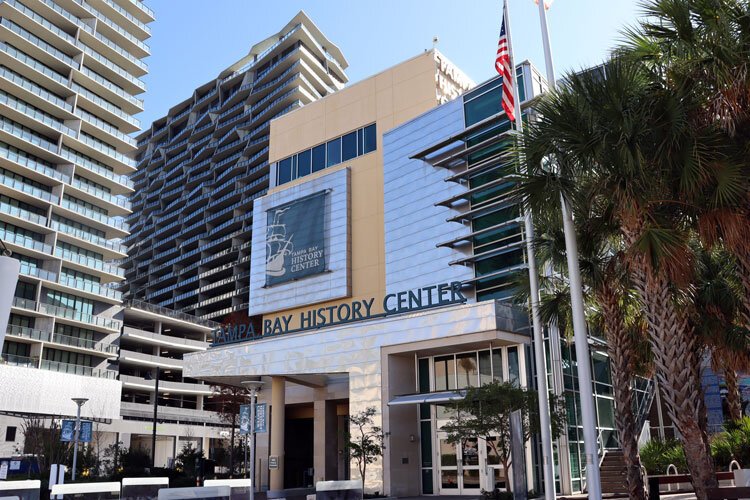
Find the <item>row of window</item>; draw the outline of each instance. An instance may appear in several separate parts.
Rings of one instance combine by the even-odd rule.
[[[377,147],[376,125],[372,124],[310,148],[277,162],[276,185],[280,185],[296,179],[374,151]]]
[[[49,348],[45,348],[43,352],[43,358],[48,361],[83,366],[93,366],[91,355]]]
[[[46,211],[40,208],[7,196],[0,193],[0,203],[4,204],[20,209],[42,216],[46,216]]]
[[[76,255],[80,255],[86,257],[98,260],[104,260],[103,254],[79,247],[78,246],[61,241],[57,241],[57,247],[63,250],[71,253]]]
[[[94,304],[93,301],[73,295],[57,291],[49,290],[47,292],[47,303],[56,306],[76,310],[83,314],[93,315]]]
[[[29,178],[18,174],[0,167],[0,174],[1,174],[11,179],[22,182],[31,186],[42,190],[46,192],[51,192],[51,187],[47,186]]]
[[[78,230],[82,231],[101,238],[105,238],[106,234],[105,232],[87,225],[78,222],[58,215],[53,213],[52,220],[59,223],[61,226]]]

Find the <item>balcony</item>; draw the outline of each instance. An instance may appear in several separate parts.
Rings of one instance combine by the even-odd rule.
[[[0,201],[0,212],[13,217],[42,226],[46,226],[47,218],[41,215],[17,207]]]
[[[96,17],[99,21],[119,35],[141,51],[141,56],[144,57],[150,54],[148,46],[139,39],[126,30],[118,24],[114,22],[102,13],[83,0],[74,0]]]
[[[102,378],[111,379],[116,379],[117,373],[116,371],[96,369],[88,366],[78,365],[67,363],[52,361],[42,359],[40,367],[41,369],[46,370],[77,375]]]
[[[32,57],[17,49],[13,46],[4,42],[0,42],[0,50],[4,52],[29,67],[42,74],[64,87],[68,87],[68,78]]]
[[[90,91],[76,82],[71,82],[70,88],[75,91],[83,97],[87,99],[101,108],[134,127],[134,131],[140,128],[140,121],[124,111],[123,109],[107,100]]]
[[[15,233],[4,229],[0,229],[0,239],[2,239],[4,243],[11,244],[19,246],[46,254],[51,254],[52,250],[51,245],[36,240],[28,236]]]
[[[52,315],[56,317],[103,328],[117,332],[120,331],[121,325],[120,321],[98,316],[86,314],[76,310],[61,307],[46,303],[39,304],[40,312]]]
[[[33,329],[16,325],[8,325],[6,332],[9,335],[14,337],[45,342],[49,342],[52,336],[51,332]]]
[[[107,249],[122,255],[126,255],[127,251],[126,246],[114,240],[110,241],[82,230],[75,228],[64,223],[53,220],[50,223],[50,228],[65,234],[76,238],[86,243]]]
[[[57,281],[58,274],[41,268],[29,265],[25,262],[21,262],[20,270],[20,274],[26,276],[33,277],[48,281],[53,282]]]
[[[58,149],[57,145],[48,140],[41,135],[37,134],[30,129],[14,121],[9,119],[4,116],[0,116],[0,130],[11,135],[52,153],[58,154]]]
[[[0,90],[0,103],[10,108],[23,115],[37,121],[58,132],[63,133],[72,137],[76,137],[77,132],[71,128],[64,125],[63,121],[43,111]]]
[[[3,66],[0,66],[0,76],[49,103],[61,108],[69,112],[73,112],[73,106],[57,95],[49,92],[32,81],[13,71]]]
[[[164,392],[188,394],[201,395],[213,395],[214,392],[209,385],[179,382],[175,382],[160,380],[159,385],[159,392]],[[120,375],[120,380],[123,384],[123,388],[137,389],[154,392],[155,380],[147,380],[141,377],[126,375]]]
[[[77,179],[73,179],[70,185],[78,189],[94,196],[99,199],[120,207],[128,211],[131,211],[132,206],[129,200],[122,196],[115,195],[82,182]]]
[[[170,318],[187,322],[199,325],[207,329],[215,329],[221,326],[219,323],[213,321],[203,320],[195,316],[178,312],[171,309],[160,307],[149,303],[136,300],[128,300],[123,303],[123,307],[128,307],[170,317]]]
[[[61,152],[59,153],[61,156],[91,172],[105,178],[130,190],[133,190],[133,183],[126,175],[119,175],[99,164],[82,156],[67,146],[63,146]]]
[[[90,209],[82,205],[64,199],[59,203],[62,207],[77,213],[97,222],[118,230],[123,233],[129,233],[129,225],[123,220],[121,218],[111,217],[96,211]]]
[[[92,351],[103,354],[109,358],[116,358],[118,351],[118,347],[115,345],[99,342],[78,337],[54,333],[48,341],[56,344]]]
[[[80,279],[63,276],[61,275],[57,281],[58,284],[76,289],[77,290],[115,301],[121,301],[122,297],[122,293],[108,287],[102,286],[101,284]]]
[[[17,308],[23,309],[29,311],[38,311],[38,304],[36,301],[19,297],[13,297],[12,307]]]
[[[66,261],[84,266],[89,269],[95,269],[111,275],[122,277],[126,276],[123,268],[83,255],[71,252],[59,246],[57,246],[54,251],[54,255],[61,258]]]
[[[3,354],[0,357],[0,361],[4,364],[14,366],[24,367],[31,368],[38,368],[39,364],[39,358],[34,357],[30,357],[20,356],[9,354]]]

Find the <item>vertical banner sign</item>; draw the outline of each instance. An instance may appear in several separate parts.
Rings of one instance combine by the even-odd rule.
[[[239,431],[240,435],[245,435],[250,434],[251,404],[245,404],[240,406],[239,419]]]
[[[511,413],[510,425],[511,437],[512,482],[513,486],[513,496],[514,500],[526,500],[527,496],[527,487],[524,434],[523,429],[522,415],[520,409]]]
[[[75,420],[62,420],[60,439],[63,442],[74,442],[75,426]]]
[[[266,287],[325,272],[327,267],[327,251],[325,237],[325,211],[327,191],[323,191],[267,210],[266,255]]]
[[[267,432],[267,422],[266,418],[267,414],[267,407],[266,403],[256,403],[255,422],[255,433],[263,433]]]
[[[84,442],[89,443],[92,441],[93,429],[93,425],[91,421],[81,421],[80,425],[81,425],[79,433],[79,442]]]

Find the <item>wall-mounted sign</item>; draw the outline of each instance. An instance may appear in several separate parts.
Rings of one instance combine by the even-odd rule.
[[[299,311],[296,316],[298,327],[292,328],[295,314],[281,315],[273,319],[263,319],[262,332],[256,332],[252,324],[224,326],[213,331],[213,346],[247,341],[262,336],[272,336],[316,329],[416,311],[437,307],[466,302],[466,298],[461,291],[461,282],[451,282],[386,295],[381,301],[382,313],[375,312],[375,297]]]
[[[267,210],[266,255],[266,287],[325,272],[327,268],[327,251],[325,237],[325,209],[327,190]]]
[[[278,456],[276,456],[270,455],[268,463],[269,469],[278,469]]]

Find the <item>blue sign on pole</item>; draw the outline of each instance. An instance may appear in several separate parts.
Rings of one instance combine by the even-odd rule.
[[[63,420],[61,427],[61,442],[73,442],[75,439],[75,420]],[[93,433],[93,423],[90,421],[80,421],[79,442],[91,442]]]
[[[256,403],[255,426],[255,433],[263,433],[267,432],[267,407],[266,403]]]
[[[245,435],[250,434],[251,406],[248,404],[240,406],[239,419],[239,431],[240,435]]]
[[[60,438],[62,442],[73,442],[75,433],[75,420],[63,420],[61,427],[61,436]]]
[[[79,438],[79,442],[83,442],[90,443],[92,440],[93,429],[93,425],[91,421],[81,421],[80,425]]]

